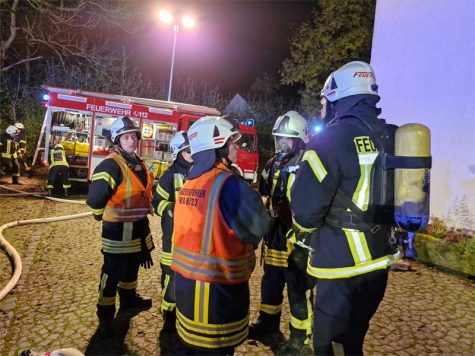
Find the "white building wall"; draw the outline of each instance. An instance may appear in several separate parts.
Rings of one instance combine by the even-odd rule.
[[[383,110],[381,116],[391,123],[399,125],[412,122],[422,123],[430,128],[432,135],[432,145],[433,167],[431,173],[431,214],[448,221],[450,225],[466,228],[475,228],[475,0],[377,0],[371,63],[374,68],[381,98],[380,106]]]

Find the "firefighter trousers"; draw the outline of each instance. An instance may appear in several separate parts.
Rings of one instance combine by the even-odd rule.
[[[363,355],[363,342],[371,320],[384,296],[387,283],[388,271],[384,269],[353,277],[340,279],[318,279],[314,314],[314,328],[313,343],[315,355]]]
[[[20,167],[17,158],[10,158],[0,157],[0,177],[6,174],[8,169],[11,174],[12,177],[19,177],[20,175]]]
[[[162,272],[161,278],[162,294],[162,299],[160,305],[160,312],[165,318],[167,314],[174,312],[176,304],[175,295],[175,273],[168,265],[160,264]]]
[[[313,288],[315,285],[315,280],[291,265],[286,268],[265,264],[261,287],[261,302],[259,316],[262,322],[266,323],[270,333],[278,332],[280,328],[280,319],[283,301],[283,292],[286,283],[291,314],[291,318],[289,324],[290,336],[308,344],[312,334],[313,302]]]
[[[98,289],[99,293],[97,307],[97,314],[99,318],[103,318],[113,317],[115,310],[117,287],[125,291],[129,291],[135,295],[134,291],[136,290],[138,282],[138,273],[141,261],[141,252],[136,253],[118,254],[103,253],[104,259],[100,281]]]
[[[69,169],[67,166],[61,165],[57,165],[59,166],[54,166],[49,169],[47,182],[46,184],[48,189],[53,189],[56,177],[60,172],[61,175],[63,188],[68,190],[71,186],[68,176],[69,174]]]

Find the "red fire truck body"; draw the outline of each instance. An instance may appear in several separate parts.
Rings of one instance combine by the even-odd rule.
[[[221,116],[220,112],[215,109],[203,106],[126,96],[55,87],[43,85],[48,92],[47,111],[33,162],[34,165],[40,151],[44,151],[40,158],[43,164],[48,165],[48,153],[56,143],[61,143],[65,149],[70,168],[70,180],[86,182],[91,179],[94,169],[110,153],[110,142],[104,137],[114,119],[123,116],[129,116],[143,132],[136,152],[145,162],[150,172],[158,179],[172,163],[169,142],[177,131],[187,131],[194,122],[207,115]],[[257,177],[257,168],[258,160],[256,129],[240,123],[242,138],[238,141],[239,147],[238,161],[234,168],[247,180],[255,181]],[[46,133],[44,148],[42,145],[43,133]]]

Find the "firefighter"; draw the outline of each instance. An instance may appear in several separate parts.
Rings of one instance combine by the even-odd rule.
[[[71,186],[69,179],[69,165],[67,161],[65,152],[64,147],[60,144],[56,144],[54,148],[50,153],[48,178],[46,184],[48,196],[53,196],[53,192],[55,180],[59,173],[62,180],[62,184],[64,191],[63,195],[66,199],[69,195],[69,190]]]
[[[267,207],[274,217],[271,231],[265,236],[264,256],[264,272],[261,285],[261,302],[257,322],[251,325],[249,338],[260,339],[267,336],[280,333],[280,319],[282,311],[283,295],[284,286],[287,282],[288,295],[291,312],[290,329],[290,338],[285,349],[286,354],[298,353],[304,349],[309,342],[312,334],[312,309],[307,307],[313,302],[312,288],[315,282],[306,275],[305,271],[300,271],[289,257],[296,235],[290,232],[292,225],[287,192],[292,183],[307,142],[307,122],[297,111],[290,111],[277,119],[272,131],[275,141],[276,155],[270,159],[262,173],[259,184],[259,191],[263,196],[267,196]]]
[[[154,248],[147,214],[153,214],[152,202],[152,194],[153,176],[148,172],[144,163],[136,154],[137,144],[141,137],[140,129],[136,127],[129,117],[123,116],[114,121],[111,126],[111,142],[118,147],[114,152],[107,156],[96,168],[93,174],[86,203],[91,209],[95,220],[102,221],[102,251],[104,258],[99,286],[99,292],[97,306],[97,315],[99,319],[99,330],[105,338],[115,335],[114,317],[116,309],[116,291],[120,295],[120,309],[143,309],[150,308],[152,304],[151,299],[141,296],[137,293],[138,275],[139,267],[149,268],[154,265],[150,253]]]
[[[15,127],[19,130],[19,132],[15,139],[18,144],[18,160],[20,165],[20,169],[23,168],[27,174],[30,179],[33,175],[33,172],[32,167],[29,166],[27,161],[26,148],[27,150],[26,143],[26,137],[24,125],[23,123],[15,123]]]
[[[188,134],[192,157],[194,162],[186,181],[178,195],[174,211],[174,223],[175,229],[171,268],[175,271],[175,286],[177,329],[178,334],[175,355],[233,355],[235,348],[245,340],[248,334],[250,297],[248,281],[255,266],[255,248],[270,228],[270,217],[263,204],[260,195],[239,176],[231,172],[230,166],[237,161],[238,147],[235,142],[240,136],[237,123],[223,117],[209,116],[200,119],[190,127]]]
[[[1,153],[0,162],[0,177],[6,174],[5,169],[7,166],[10,171],[12,178],[12,184],[16,184],[20,185],[19,179],[20,173],[20,169],[17,157],[18,157],[18,145],[15,139],[18,133],[18,129],[14,126],[10,125],[2,135],[0,135],[0,149]]]
[[[176,315],[175,310],[175,273],[171,270],[173,235],[173,215],[176,199],[180,190],[187,178],[188,173],[193,162],[191,157],[190,146],[186,132],[178,131],[170,142],[172,153],[173,164],[168,168],[160,179],[156,189],[152,202],[155,213],[161,217],[162,235],[162,254],[160,262],[162,273],[161,279],[162,293],[162,297],[160,307],[160,311],[165,320],[164,329],[173,331],[175,328]]]
[[[372,175],[372,166],[377,164],[378,142],[390,131],[389,125],[377,117],[381,111],[376,105],[380,99],[373,69],[369,64],[356,60],[347,64],[331,74],[327,80],[322,91],[322,104],[324,108],[324,120],[330,123],[310,141],[291,191],[291,205],[294,221],[300,230],[311,232],[311,246],[313,250],[306,272],[317,278],[317,292],[314,311],[314,331],[313,342],[315,355],[362,355],[364,338],[369,327],[369,323],[384,295],[387,282],[389,265],[399,258],[400,254],[394,251],[389,242],[390,233],[388,226],[372,224],[376,220],[387,218],[377,213],[362,215],[362,221],[354,212],[353,204],[363,212],[377,212],[380,207],[373,204],[382,193],[392,194],[377,177]]]

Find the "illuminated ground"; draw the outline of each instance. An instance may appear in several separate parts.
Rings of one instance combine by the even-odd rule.
[[[163,321],[158,310],[160,290],[160,269],[158,265],[160,253],[160,217],[150,219],[157,248],[153,253],[155,265],[151,270],[140,270],[138,292],[155,300],[152,308],[139,314],[125,313],[117,316],[116,321],[120,334],[116,339],[104,340],[96,333],[97,319],[95,315],[96,293],[102,259],[100,251],[100,223],[91,218],[46,224],[22,226],[4,231],[4,236],[19,252],[24,262],[24,270],[19,285],[0,304],[0,355],[19,355],[21,350],[46,351],[67,347],[74,347],[89,355],[158,355],[173,354],[173,335],[161,335]],[[475,354],[475,285],[470,281],[423,266],[413,262],[411,272],[391,272],[386,296],[372,322],[364,347],[366,354],[403,355],[463,355]],[[74,214],[88,211],[86,206],[57,203],[33,198],[10,198],[0,197],[0,224],[18,220]],[[271,340],[267,345],[254,341],[245,343],[238,348],[236,355],[272,355],[278,341]],[[256,318],[259,301],[261,268],[257,267],[251,279],[251,318]],[[5,286],[11,273],[10,262],[3,252],[0,256],[0,286]],[[29,181],[22,177],[21,181],[31,185],[20,188],[32,190],[44,185],[44,179],[40,177]],[[288,337],[287,322],[290,309],[285,304],[281,331]],[[85,190],[75,189],[73,199],[85,199]],[[2,183],[10,182],[9,178],[3,178]]]

